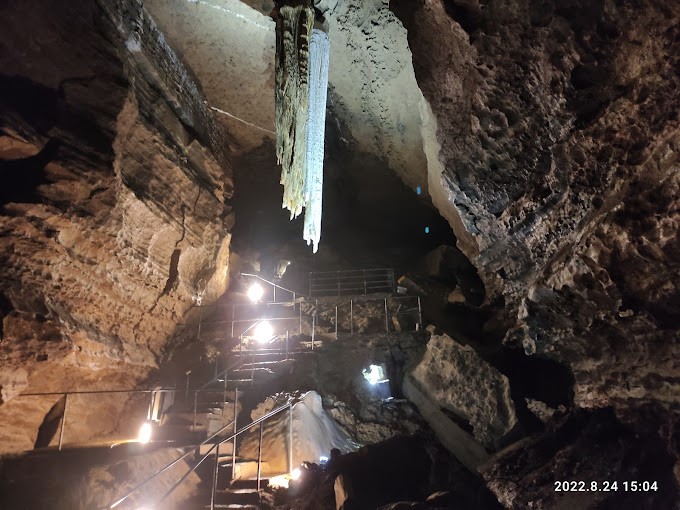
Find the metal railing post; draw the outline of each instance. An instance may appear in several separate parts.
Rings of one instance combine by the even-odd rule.
[[[236,449],[236,438],[235,434],[237,433],[237,419],[238,397],[238,385],[235,390],[234,406],[233,417],[233,430],[234,438],[233,436],[232,455],[232,459],[231,480],[234,480],[235,476]]]
[[[259,493],[261,486],[261,473],[262,453],[263,429],[264,421],[260,422],[259,433],[258,454],[257,477],[257,489]]]
[[[216,488],[218,479],[219,463],[219,450],[221,445],[222,444],[218,442],[216,449],[215,458],[215,463],[214,467],[212,489],[211,495],[210,510],[214,510],[215,506]]]
[[[353,300],[350,300],[350,333],[353,334]]]
[[[255,349],[252,349],[251,354],[251,386],[254,385],[254,379],[255,359]]]
[[[275,284],[273,287],[273,301],[276,302],[276,290],[277,286]]]
[[[65,425],[67,416],[68,393],[64,393],[64,409],[62,417],[62,421],[60,431],[58,446],[58,451],[62,450],[63,441]]]
[[[289,473],[293,472],[293,405],[292,400],[289,404]]]
[[[335,335],[336,341],[338,338],[338,307],[336,304],[335,311]]]
[[[150,394],[150,399],[149,406],[147,414],[147,421],[152,419],[153,414],[154,402],[154,394],[152,391]]]
[[[290,332],[286,331],[286,340],[285,344],[286,352],[286,362],[289,358],[289,333]]]
[[[194,399],[193,418],[193,425],[192,429],[194,432],[196,428],[197,410],[197,400],[198,390],[194,390]]]
[[[225,404],[227,400],[227,389],[228,373],[228,369],[225,369],[223,376],[224,377],[223,394],[223,396],[222,415],[224,414],[224,410]]]
[[[235,308],[236,308],[233,304],[232,306],[232,312],[231,331],[231,337],[229,338],[233,339],[234,335],[234,330],[235,312]]]
[[[315,327],[316,319],[315,321],[316,315],[312,315],[312,327],[311,344],[311,348],[312,352],[314,350],[315,336]]]
[[[418,314],[420,329],[421,330],[423,329],[422,316],[421,300],[420,296],[417,297],[418,305]]]
[[[302,308],[300,303],[299,308],[299,334],[302,335]]]
[[[186,373],[186,378],[185,397],[185,406],[188,402],[188,400],[189,386],[191,370],[188,370]]]
[[[387,299],[385,298],[384,302],[386,319],[386,332],[389,333],[389,320],[387,303]]]

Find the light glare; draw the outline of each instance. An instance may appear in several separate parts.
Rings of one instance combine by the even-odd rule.
[[[253,283],[249,288],[247,292],[248,298],[254,303],[259,302],[262,298],[264,294],[264,289],[257,283]]]
[[[256,340],[260,343],[265,343],[271,340],[273,336],[273,331],[272,327],[269,323],[265,321],[261,321],[255,328],[253,333]]]
[[[363,371],[364,378],[372,385],[375,385],[380,382],[384,379],[384,373],[382,367],[378,365],[370,365],[369,369]]]
[[[138,436],[138,443],[146,444],[150,442],[152,434],[152,427],[150,423],[146,422],[140,428]]]
[[[297,480],[300,478],[301,474],[301,470],[298,468],[294,468],[291,473],[291,479],[296,480]]]

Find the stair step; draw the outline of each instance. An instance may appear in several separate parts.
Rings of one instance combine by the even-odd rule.
[[[217,503],[232,504],[238,504],[243,505],[248,504],[256,506],[260,503],[260,493],[255,489],[246,489],[244,490],[233,490],[217,491],[215,499]]]

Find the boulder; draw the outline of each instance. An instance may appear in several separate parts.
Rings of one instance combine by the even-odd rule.
[[[412,377],[429,397],[444,409],[449,411],[470,424],[474,437],[487,448],[495,448],[503,437],[510,432],[517,423],[517,419],[513,402],[510,395],[510,385],[508,379],[480,357],[471,347],[462,345],[446,335],[433,335],[428,343],[426,352],[421,362],[412,372]]]

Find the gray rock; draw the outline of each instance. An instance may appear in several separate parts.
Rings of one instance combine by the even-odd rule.
[[[510,387],[508,379],[485,361],[470,347],[461,345],[446,335],[436,335],[431,337],[423,359],[413,372],[412,376],[429,396],[443,408],[449,410],[471,424],[474,437],[488,448],[493,448],[518,423],[510,393]]]

